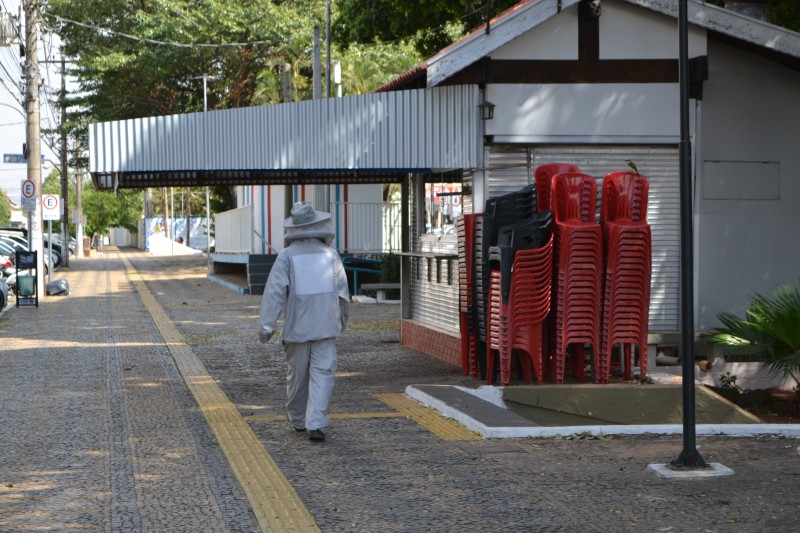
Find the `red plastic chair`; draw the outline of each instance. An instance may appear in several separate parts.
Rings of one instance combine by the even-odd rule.
[[[636,345],[640,364],[640,379],[643,383],[646,379],[647,359],[647,341],[651,272],[651,228],[646,222],[617,221],[605,221],[604,232],[608,241],[605,274],[603,312],[602,352],[604,357],[604,382],[608,381],[612,360],[614,344],[622,344],[625,361],[625,378],[630,380],[632,372],[632,345]]]
[[[477,378],[479,374],[477,353],[478,339],[474,305],[474,281],[475,277],[474,256],[474,237],[475,219],[481,214],[467,214],[458,218],[456,222],[458,245],[459,301],[459,316],[461,339],[462,370],[464,374]]]
[[[632,369],[632,346],[636,344],[640,365],[640,378],[643,383],[646,378],[647,356],[647,339],[651,269],[651,235],[646,220],[649,185],[646,176],[629,172],[611,172],[604,177],[601,210],[601,218],[604,234],[604,263],[605,267],[603,308],[602,351],[607,364],[606,374],[610,374],[611,367],[619,366],[612,358],[614,344],[622,345],[625,368],[625,379],[631,379]]]
[[[555,162],[538,166],[534,171],[534,176],[537,194],[537,211],[553,210],[552,201],[552,181],[553,177],[559,174],[571,172],[580,172],[580,168],[575,164]]]
[[[552,253],[553,235],[544,246],[536,249],[519,250],[515,253],[508,299],[504,304],[501,291],[502,274],[500,269],[491,269],[487,339],[489,339],[487,353],[487,382],[492,383],[494,374],[495,362],[495,351],[499,356],[500,382],[504,387],[510,383],[512,354],[515,350],[521,355],[519,372],[525,383],[531,383],[534,372],[538,383],[542,383],[543,377],[542,336],[542,324],[550,313],[552,278]]]
[[[508,315],[502,311],[501,272],[499,268],[490,270],[486,326],[486,379],[488,384],[492,384],[494,377],[495,352],[497,352],[502,368],[507,351],[508,331]]]
[[[607,220],[617,220],[646,221],[646,217],[649,188],[649,183],[646,176],[630,172],[611,172],[604,177],[602,189],[601,216],[601,222]]]
[[[508,351],[516,350],[522,353],[521,362],[523,377],[526,383],[531,383],[531,366],[536,377],[537,383],[541,384],[544,376],[543,359],[543,324],[549,315],[551,308],[552,278],[553,263],[552,254],[554,236],[552,235],[547,244],[540,248],[532,250],[521,250],[516,253],[508,309],[510,317]],[[501,367],[501,378],[503,373]]]
[[[555,251],[555,268],[553,294],[555,304],[555,351],[552,364],[552,378],[555,383],[563,383],[567,359],[571,357],[573,374],[583,382],[583,348],[586,343],[591,345],[594,358],[595,376],[601,364],[600,350],[601,290],[603,250],[602,243],[602,231],[596,219],[597,182],[591,175],[578,172],[565,172],[557,175],[552,179],[554,216],[556,222]],[[573,346],[573,354],[568,353],[569,346]]]

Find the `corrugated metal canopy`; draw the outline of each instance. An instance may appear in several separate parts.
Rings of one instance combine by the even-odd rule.
[[[391,92],[246,108],[106,122],[91,125],[89,140],[90,173],[97,189],[135,188],[165,186],[320,183],[381,183],[397,181],[409,173],[429,173],[476,167],[481,146],[478,106],[479,93],[477,86],[452,86],[438,88]]]

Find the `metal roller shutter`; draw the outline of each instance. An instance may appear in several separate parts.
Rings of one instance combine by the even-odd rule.
[[[522,146],[512,146],[494,145],[491,150],[489,156],[488,184],[487,199],[513,192],[532,183],[533,179],[529,148]],[[476,212],[483,212],[484,206],[475,206]]]
[[[528,160],[532,168],[542,164],[562,161],[576,164],[585,172],[594,176],[601,182],[603,176],[609,172],[627,169],[625,159],[634,159],[640,172],[648,177],[650,185],[648,208],[648,218],[652,231],[652,261],[651,300],[649,319],[649,330],[653,332],[677,331],[679,326],[680,238],[679,173],[679,156],[677,146],[586,145],[572,146],[538,145],[534,146],[494,146],[490,155],[489,184],[488,198],[514,191],[529,183]]]
[[[451,274],[450,283],[448,283],[448,260],[438,261],[421,257],[411,257],[411,283],[410,306],[411,318],[416,321],[458,334],[459,330],[459,307],[457,254],[457,241],[455,236],[443,236],[439,238],[432,236],[421,237],[415,230],[411,237],[411,248],[416,252],[441,255],[451,255],[455,258],[450,262]],[[412,228],[418,228],[417,221],[420,214],[418,210],[419,203],[413,198],[418,189],[411,187]],[[414,176],[415,180],[424,179],[420,176]],[[437,276],[437,265],[439,270]]]

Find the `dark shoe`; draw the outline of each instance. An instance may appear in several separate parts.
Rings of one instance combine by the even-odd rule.
[[[305,427],[299,428],[293,425],[292,426],[296,432],[305,432],[306,430],[306,428]],[[289,418],[287,413],[287,422],[288,420],[291,425],[291,421]]]
[[[314,429],[316,430],[311,430],[309,433],[309,439],[313,441],[324,441],[325,439],[325,434],[320,430],[318,429]]]

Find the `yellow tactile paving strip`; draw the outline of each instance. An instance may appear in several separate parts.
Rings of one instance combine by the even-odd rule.
[[[147,288],[138,273],[127,259],[120,254],[131,280],[170,351],[180,372],[209,424],[237,479],[244,491],[263,532],[282,531],[321,531],[292,486],[237,409],[211,377],[201,361],[195,356],[183,337]]]
[[[375,398],[398,410],[390,412],[344,413],[333,413],[328,416],[333,419],[359,419],[405,417],[410,418],[438,436],[444,440],[449,441],[482,440],[480,436],[466,429],[459,424],[443,417],[438,413],[419,404],[405,395],[400,393],[377,394]],[[248,421],[263,421],[272,422],[285,420],[285,415],[265,414],[243,417]]]
[[[393,412],[351,413],[329,413],[329,418],[334,419],[357,419],[380,418],[405,417],[408,414],[397,411]],[[254,415],[243,417],[249,421],[266,421],[270,422],[275,421],[286,421],[286,415],[265,414],[263,415]]]
[[[399,411],[399,413],[412,419],[444,440],[449,441],[472,441],[483,440],[479,435],[468,430],[454,421],[444,418],[438,413],[421,405],[402,393],[388,393],[376,395],[376,398]]]

